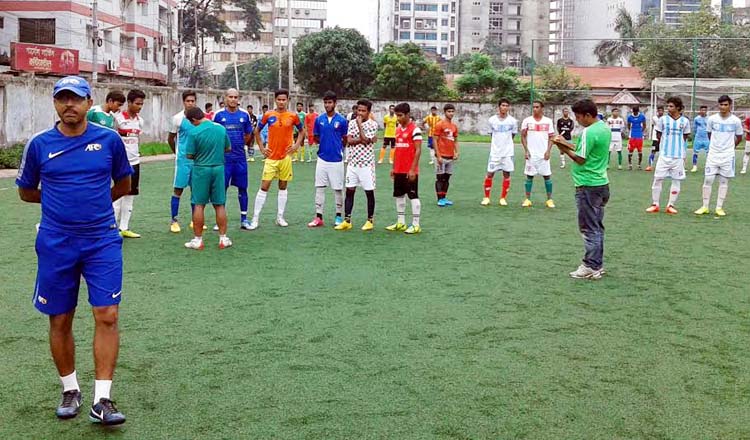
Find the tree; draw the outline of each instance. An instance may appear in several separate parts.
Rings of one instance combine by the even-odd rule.
[[[445,85],[444,73],[438,64],[427,59],[419,46],[413,43],[407,43],[403,45],[398,45],[389,42],[374,58],[375,72],[375,79],[372,89],[374,95],[380,98],[393,99],[429,99],[438,98],[440,88]]]
[[[244,90],[263,91],[271,91],[276,89],[278,85],[279,69],[279,63],[278,58],[270,56],[264,56],[256,59],[249,63],[244,64],[237,67],[238,76],[240,89]],[[219,81],[219,87],[226,88],[236,87],[234,65],[230,64],[222,74]]]
[[[330,89],[340,96],[349,96],[354,97],[360,95],[373,80],[373,70],[372,51],[367,40],[361,33],[354,29],[345,29],[336,27],[324,29],[320,32],[307,35],[298,40],[294,49],[294,71],[296,79],[305,91],[317,95],[321,95]]]
[[[496,86],[498,81],[498,73],[493,66],[491,57],[487,55],[479,53],[471,54],[470,60],[465,64],[461,77],[456,80],[455,84],[458,91],[463,93],[474,94],[488,91]]]
[[[447,61],[446,66],[446,73],[451,74],[460,74],[464,72],[465,65],[471,60],[473,54],[467,53],[463,53],[454,57]]]
[[[549,64],[541,67],[536,70],[539,80],[538,86],[539,92],[535,97],[553,103],[565,103],[582,99],[589,96],[590,86],[583,84],[581,78],[570,73],[565,67],[556,65]]]
[[[594,52],[601,64],[606,65],[612,65],[621,63],[623,59],[629,60],[638,49],[638,42],[626,39],[638,38],[640,32],[648,22],[648,18],[644,15],[638,16],[637,23],[626,8],[620,6],[615,21],[615,30],[619,35],[622,40],[603,40],[596,45]]]

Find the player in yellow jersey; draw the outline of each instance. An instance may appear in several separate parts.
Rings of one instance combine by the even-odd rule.
[[[389,110],[389,114],[384,117],[384,125],[385,131],[383,144],[381,148],[378,164],[382,164],[386,153],[387,147],[390,146],[389,164],[393,164],[395,151],[395,145],[396,127],[398,122],[395,113],[395,106],[390,104]]]
[[[435,151],[433,143],[433,136],[435,136],[434,129],[441,120],[441,117],[437,114],[438,110],[436,106],[432,106],[430,111],[430,115],[424,118],[423,123],[423,128],[429,136],[428,141],[428,147],[430,154],[430,160],[429,164],[433,166],[435,159]]]

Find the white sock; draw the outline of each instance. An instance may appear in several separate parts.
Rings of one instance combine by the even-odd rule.
[[[121,197],[121,211],[120,230],[129,230],[129,223],[132,213],[134,201],[135,196],[129,195]]]
[[[681,185],[681,181],[679,180],[672,180],[672,184],[671,185],[668,205],[673,207],[676,203],[680,192]]]
[[[712,192],[712,186],[715,179],[715,175],[706,175],[704,181],[702,193],[703,197],[703,207],[708,209],[709,205]]]
[[[122,202],[122,198],[121,198],[117,200],[112,204],[115,216],[116,223],[119,224],[120,222],[121,212]]]
[[[202,242],[202,236],[194,236],[194,239],[199,242]]]
[[[80,390],[80,388],[77,379],[77,374],[75,370],[72,373],[66,376],[59,376],[63,386],[63,392],[74,390]]]
[[[344,191],[342,190],[335,190],[334,195],[335,193],[336,212],[337,214],[341,214],[343,213],[344,205]]]
[[[434,161],[435,157],[435,150],[433,149],[429,149],[430,153],[430,160],[433,161]]]
[[[420,222],[421,204],[420,199],[416,198],[417,199],[411,199],[411,205],[413,218],[412,223],[412,225],[416,226],[420,226]]]
[[[279,190],[278,195],[278,210],[277,217],[280,218],[284,218],[284,215],[287,201],[288,197],[288,191],[286,190]]]
[[[726,177],[720,176],[720,180],[719,184],[717,202],[717,209],[723,208],[723,204],[726,198],[728,191],[728,187],[729,181]]]
[[[267,198],[267,192],[260,189],[257,194],[255,200],[254,207],[253,222],[257,222]]]
[[[562,154],[560,156],[561,164],[563,164],[564,166],[566,159],[566,155]]]
[[[220,240],[225,240],[227,239],[227,235],[225,233],[224,235],[220,235]]]
[[[750,156],[749,154],[745,154],[743,157],[743,170],[745,170],[748,168],[748,164],[750,161]],[[748,142],[750,142],[749,140]]]
[[[112,384],[112,380],[95,380],[95,388],[93,404],[98,403],[101,398],[110,399],[110,393]]]
[[[406,197],[406,196],[396,197],[397,219],[397,223],[401,224],[405,224]]]
[[[662,190],[663,179],[656,179],[653,181],[652,188],[652,200],[653,204],[659,206],[661,192]]]
[[[325,187],[316,187],[315,198],[315,204],[316,214],[324,214],[325,196]]]

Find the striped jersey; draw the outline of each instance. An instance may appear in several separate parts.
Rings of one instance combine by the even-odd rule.
[[[667,114],[658,119],[656,130],[661,133],[660,148],[661,152],[664,157],[682,159],[686,157],[687,142],[684,136],[691,133],[691,124],[687,117],[681,115],[676,120]]]
[[[611,131],[611,141],[622,141],[622,132],[625,126],[625,121],[620,117],[615,118],[611,117],[607,119],[607,124]]]
[[[143,119],[137,114],[130,115],[127,111],[122,111],[115,114],[115,124],[120,135],[125,145],[128,158],[130,165],[136,165],[140,163],[139,144],[139,137],[143,130]]]

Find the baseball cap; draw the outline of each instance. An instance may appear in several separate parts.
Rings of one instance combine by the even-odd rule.
[[[57,81],[54,87],[53,93],[53,97],[62,91],[67,90],[71,91],[81,97],[91,97],[91,89],[87,81],[83,78],[76,76],[67,76]]]

